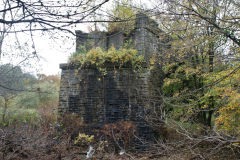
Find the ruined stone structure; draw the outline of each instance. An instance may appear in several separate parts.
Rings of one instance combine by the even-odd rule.
[[[84,46],[88,50],[92,49],[94,47],[100,47],[106,49],[106,50],[112,46],[113,46],[117,49],[124,46],[125,41],[131,42],[134,47],[138,52],[138,53],[142,55],[148,60],[154,52],[158,51],[160,46],[158,40],[159,42],[159,38],[158,36],[160,31],[156,22],[152,20],[144,14],[138,14],[136,19],[135,28],[131,31],[129,35],[125,35],[123,32],[119,31],[114,32],[110,33],[106,32],[97,32],[99,31],[88,33],[84,33],[81,31],[76,31],[77,42],[76,49],[77,51],[79,46]]]
[[[79,70],[80,64],[61,64],[60,67],[62,69],[59,108],[59,113],[77,113],[85,123],[93,125],[100,125],[122,121],[134,121],[137,125],[139,137],[148,138],[150,135],[150,131],[144,120],[145,114],[145,106],[148,106],[147,102],[149,91],[149,79],[150,73],[144,66],[141,73],[134,72],[127,67],[119,69],[115,69],[110,66],[107,75],[102,75],[95,67],[84,67]],[[131,39],[135,48],[148,60],[152,53],[158,50],[160,46],[158,41],[159,39],[151,28],[156,28],[156,23],[152,22],[145,14],[138,14],[136,22],[135,29],[127,36],[120,32],[111,33],[101,32],[84,33],[80,31],[76,31],[77,37],[77,46],[85,46],[87,50],[97,46],[107,49],[113,45],[117,49],[123,46],[125,41]]]

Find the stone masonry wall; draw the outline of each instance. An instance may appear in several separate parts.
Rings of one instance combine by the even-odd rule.
[[[95,67],[86,67],[80,68],[80,64],[61,64],[60,67],[62,69],[61,80],[59,104],[59,114],[68,113],[74,113],[80,116],[82,121],[83,122],[88,124],[101,126],[104,124],[112,123],[122,121],[132,121],[136,123],[138,131],[137,132],[140,137],[147,139],[151,139],[150,129],[145,122],[144,119],[146,112],[146,107],[148,102],[149,90],[151,81],[150,74],[146,67],[141,73],[137,73],[129,68],[115,69],[113,68],[108,70],[107,75],[102,75]],[[161,50],[161,45],[159,45],[159,38],[156,33],[157,31],[151,28],[156,28],[157,23],[152,23],[146,15],[142,14],[138,14],[136,20],[135,29],[127,36],[120,32],[113,33],[99,32],[84,33],[80,31],[76,31],[76,38],[77,50],[79,46],[84,46],[88,50],[94,47],[100,47],[107,50],[109,47],[113,46],[117,49],[121,48],[124,44],[126,40],[131,40],[135,49],[145,57],[146,63],[153,53]]]
[[[136,73],[131,70],[127,68],[121,69],[109,70],[107,75],[104,76],[95,69],[90,67],[78,70],[79,65],[62,64],[60,67],[62,69],[60,93],[59,113],[74,113],[80,116],[83,122],[95,126],[100,126],[105,124],[123,121],[132,121],[136,123],[138,127],[138,135],[141,137],[149,137],[148,128],[145,123],[143,118],[145,113],[144,108],[146,98],[148,94],[148,88],[147,79],[150,73],[146,70],[140,73]]]
[[[100,47],[106,49],[106,50],[113,46],[117,49],[123,47],[126,40],[131,41],[133,46],[138,52],[139,54],[143,55],[146,59],[146,61],[148,61],[153,53],[159,51],[160,47],[159,43],[158,32],[156,32],[157,24],[147,16],[144,14],[137,14],[136,18],[135,27],[131,32],[129,35],[126,35],[120,31],[111,33],[95,31],[90,33],[85,33],[81,31],[76,31],[76,49],[77,51],[79,46],[85,46],[87,50],[89,50],[95,47]]]

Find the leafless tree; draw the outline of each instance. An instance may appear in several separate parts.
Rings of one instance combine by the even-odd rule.
[[[73,34],[75,33],[73,27],[78,24],[95,22],[96,20],[92,18],[96,11],[110,0],[102,0],[98,1],[92,0],[82,0],[78,1],[70,0],[63,1],[55,0],[51,1],[45,0],[8,0],[2,0],[0,3],[0,54],[1,57],[3,53],[4,40],[8,35],[12,35],[14,40],[11,40],[12,42],[18,44],[17,48],[22,45],[20,41],[22,41],[22,34],[19,41],[18,33],[25,33],[30,36],[24,38],[24,39],[28,38],[31,42],[30,46],[32,46],[33,52],[36,58],[36,53],[35,44],[33,36],[35,31],[45,32],[46,31],[62,31],[67,32]]]

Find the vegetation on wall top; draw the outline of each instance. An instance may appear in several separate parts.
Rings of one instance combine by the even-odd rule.
[[[144,62],[144,57],[138,54],[136,50],[132,49],[120,48],[122,49],[117,50],[113,47],[106,51],[98,47],[92,49],[88,52],[87,53],[79,52],[74,53],[73,56],[69,58],[70,63],[78,63],[78,61],[81,65],[81,67],[86,66],[91,66],[96,67],[103,75],[107,74],[107,69],[110,68],[117,68],[119,69],[124,67],[133,69],[133,71],[135,71],[139,70]]]
[[[122,31],[127,34],[128,34],[134,29],[135,23],[136,14],[135,13],[132,5],[130,1],[126,0],[122,0],[119,2],[115,3],[112,10],[111,11],[112,17],[110,17],[110,20],[113,21],[121,21],[123,22],[113,23],[109,23],[107,27],[107,29],[109,32]]]

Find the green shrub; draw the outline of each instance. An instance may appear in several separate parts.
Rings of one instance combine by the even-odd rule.
[[[38,124],[40,120],[38,114],[37,115],[37,110],[33,109],[22,109],[16,108],[12,108],[7,112],[6,117],[4,124],[1,119],[0,122],[0,124],[4,125],[2,126],[7,126],[12,124],[23,123],[29,123],[34,125]]]

